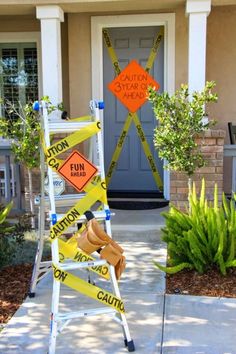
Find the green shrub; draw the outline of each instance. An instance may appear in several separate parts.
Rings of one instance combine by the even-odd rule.
[[[223,193],[223,203],[219,207],[217,185],[215,185],[214,198],[214,202],[208,202],[205,197],[205,183],[203,179],[200,198],[197,198],[195,184],[190,192],[189,199],[190,206],[188,212],[182,212],[172,205],[170,211],[162,213],[166,220],[166,226],[162,229],[163,239],[167,244],[168,256],[168,267],[164,267],[159,264],[154,262],[157,267],[168,273],[173,274],[185,268],[194,269],[199,273],[203,273],[212,267],[217,267],[222,275],[226,274],[227,268],[236,266],[236,222],[235,197],[231,199],[230,204]]]
[[[12,207],[13,203],[14,202],[10,202],[5,208],[0,206],[0,268],[4,267],[5,265],[9,264],[14,257],[16,249],[16,247],[22,247],[24,240],[24,235],[25,231],[31,230],[29,217],[25,216],[20,217],[18,222],[14,224],[7,222],[6,219]]]
[[[205,161],[201,151],[195,140],[197,134],[203,133],[216,123],[212,119],[206,124],[203,120],[206,114],[205,110],[205,106],[209,103],[217,101],[217,95],[211,92],[215,86],[215,82],[207,82],[205,87],[202,91],[190,93],[187,85],[183,85],[172,95],[166,92],[160,94],[154,89],[150,87],[148,91],[148,98],[152,105],[154,113],[158,124],[154,131],[154,145],[158,152],[159,157],[166,160],[165,168],[172,170],[185,172],[190,177],[194,174],[195,170],[205,165]]]
[[[11,241],[8,237],[9,233],[13,231],[14,226],[11,226],[5,221],[12,207],[13,203],[11,201],[6,207],[1,209],[0,212],[0,268],[6,264],[11,256],[11,255],[13,251],[13,246]]]

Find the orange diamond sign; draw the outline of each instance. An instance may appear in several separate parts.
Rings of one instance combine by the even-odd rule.
[[[132,60],[126,67],[108,86],[108,87],[119,100],[127,107],[130,112],[134,113],[146,102],[147,98],[147,90],[149,86],[155,87],[156,90],[158,90],[160,86],[135,60]]]
[[[86,185],[97,172],[98,171],[96,167],[88,160],[81,154],[77,151],[73,151],[70,155],[65,161],[58,171],[64,178],[80,192],[83,190]]]

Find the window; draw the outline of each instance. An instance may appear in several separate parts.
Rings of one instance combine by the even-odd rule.
[[[36,43],[0,43],[0,99],[6,99],[18,106],[19,102],[23,105],[27,102],[38,99],[38,74],[37,51]],[[6,115],[2,106],[1,111],[0,110],[1,115]]]
[[[6,167],[4,164],[0,164],[0,197],[7,198],[6,180]],[[13,166],[11,163],[10,174],[10,189],[11,187],[10,193],[11,197],[15,197],[16,195],[16,190],[14,174]]]

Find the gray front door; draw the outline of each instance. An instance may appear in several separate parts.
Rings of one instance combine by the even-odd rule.
[[[109,185],[109,191],[149,192],[158,190],[139,138],[137,134],[135,126],[132,122],[115,170]],[[161,27],[136,27],[134,28],[112,28],[108,29],[111,40],[120,64],[121,69],[125,68],[130,61],[134,58],[144,69],[155,39]],[[128,111],[112,93],[108,90],[107,85],[113,80],[115,76],[113,67],[105,45],[103,51],[104,63],[104,100],[105,104],[104,115],[104,138],[105,168],[107,172],[110,163],[119,137],[124,123],[127,117]],[[141,122],[147,140],[156,162],[160,175],[163,181],[163,168],[162,163],[159,158],[153,144],[153,131],[156,125],[156,120],[153,114],[151,105],[147,101],[137,113]],[[161,46],[158,54],[156,58],[150,74],[160,85],[159,93],[163,91],[164,75],[164,41],[162,40]]]

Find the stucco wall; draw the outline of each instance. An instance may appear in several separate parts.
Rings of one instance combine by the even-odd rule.
[[[229,6],[225,7],[213,7],[211,13],[208,18],[207,39],[207,80],[212,80],[216,81],[216,88],[219,98],[218,103],[210,106],[209,109],[210,115],[218,121],[217,127],[226,130],[226,144],[229,143],[229,137],[227,124],[230,120],[236,124],[236,106],[235,102],[236,90],[236,47],[235,43],[236,33],[236,6]],[[231,189],[231,163],[230,158],[224,158],[224,190],[229,193]]]
[[[188,79],[188,19],[185,15],[185,7],[180,7],[176,12],[176,22],[175,31],[176,29],[175,36],[176,45],[175,70],[175,76],[176,89],[179,88],[182,83],[187,83]]]
[[[23,32],[40,31],[40,23],[36,18],[35,16],[0,16],[0,32]]]
[[[69,81],[70,103],[70,113],[72,117],[88,114],[88,105],[91,98],[91,43],[91,36],[90,15],[86,14],[68,14],[68,23],[69,53]]]
[[[62,75],[63,95],[63,102],[65,110],[67,110],[69,115],[70,113],[70,107],[69,86],[69,66],[68,45],[68,16],[65,14],[63,23],[61,23],[61,40],[62,60]]]

